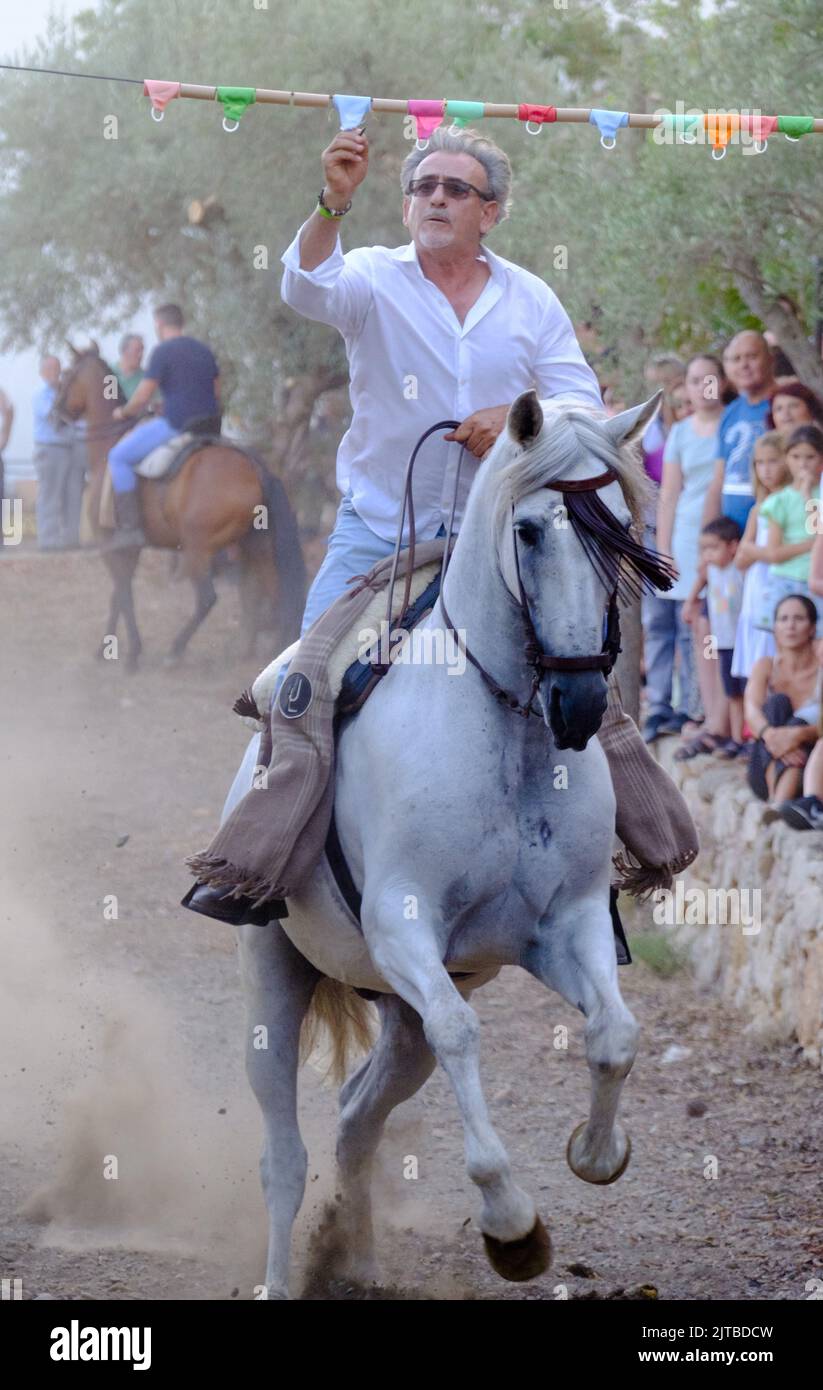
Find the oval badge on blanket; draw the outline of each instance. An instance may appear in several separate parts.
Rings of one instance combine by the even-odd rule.
[[[302,673],[296,672],[286,677],[279,693],[278,700],[280,711],[284,717],[291,719],[301,717],[308,709],[312,701],[313,695],[312,684],[308,677]]]

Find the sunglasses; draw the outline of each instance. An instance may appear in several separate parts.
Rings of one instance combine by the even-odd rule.
[[[426,176],[411,180],[408,185],[407,194],[411,196],[431,197],[435,192],[438,186],[442,184],[446,196],[455,200],[462,200],[468,197],[471,192],[475,193],[484,201],[495,201],[494,196],[490,193],[480,189],[462,180],[454,178],[440,178],[432,176]]]

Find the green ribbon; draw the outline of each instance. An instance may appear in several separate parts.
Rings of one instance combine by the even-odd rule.
[[[695,129],[702,121],[702,116],[699,114],[682,114],[666,114],[663,118],[663,124],[668,127],[672,128],[678,133],[685,134],[694,133]]]
[[[216,99],[222,103],[224,111],[224,118],[240,121],[248,106],[256,101],[256,90],[252,88],[223,86],[218,86],[216,90]]]
[[[794,138],[798,138],[803,135],[812,132],[814,127],[814,118],[810,116],[785,116],[779,115],[777,130]]]
[[[459,127],[463,127],[472,121],[482,119],[484,115],[484,103],[480,102],[453,100],[447,100],[445,106],[445,116],[452,118],[452,123]]]

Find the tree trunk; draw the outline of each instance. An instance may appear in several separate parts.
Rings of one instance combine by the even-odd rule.
[[[317,399],[327,391],[344,386],[349,379],[345,372],[327,369],[319,369],[287,380],[282,389],[279,409],[273,423],[270,453],[274,469],[288,487],[290,477],[297,471],[303,457],[312,414]]]
[[[779,302],[773,293],[766,288],[759,268],[754,258],[744,252],[738,252],[733,256],[730,268],[739,291],[751,309],[775,335],[779,345],[790,359],[800,379],[819,394],[823,396],[823,363],[799,319]]]

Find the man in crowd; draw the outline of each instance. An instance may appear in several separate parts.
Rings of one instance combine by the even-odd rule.
[[[57,397],[61,368],[58,358],[47,354],[40,362],[40,374],[43,384],[35,394],[33,402],[34,426],[34,460],[38,483],[38,490],[36,507],[38,542],[40,550],[62,549],[72,541],[68,531],[67,499],[73,465],[74,431],[72,425],[54,421],[51,414]]]
[[[130,420],[142,414],[157,389],[163,394],[163,413],[140,423],[120,440],[109,453],[108,459],[114,490],[116,532],[109,544],[112,549],[141,547],[145,542],[140,517],[135,466],[153,450],[187,428],[192,421],[220,417],[219,368],[212,352],[206,345],[185,334],[182,310],[176,304],[166,304],[154,311],[155,326],[159,342],[152,352],[144,377],[125,406],[117,407],[112,417],[117,420]]]
[[[0,387],[0,502],[5,494],[5,483],[3,457],[3,452],[8,445],[14,418],[14,411],[11,402],[5,392]]]
[[[723,411],[718,431],[719,453],[714,477],[707,492],[702,525],[723,515],[735,520],[743,531],[750,510],[755,501],[751,480],[751,462],[755,440],[765,431],[771,396],[775,388],[774,360],[763,334],[752,330],[745,330],[734,337],[725,350],[723,360],[726,376],[739,394]]]
[[[128,333],[120,340],[118,361],[114,368],[121,390],[127,401],[131,400],[134,393],[145,377],[145,372],[142,367],[144,344],[142,337],[135,333]]]

